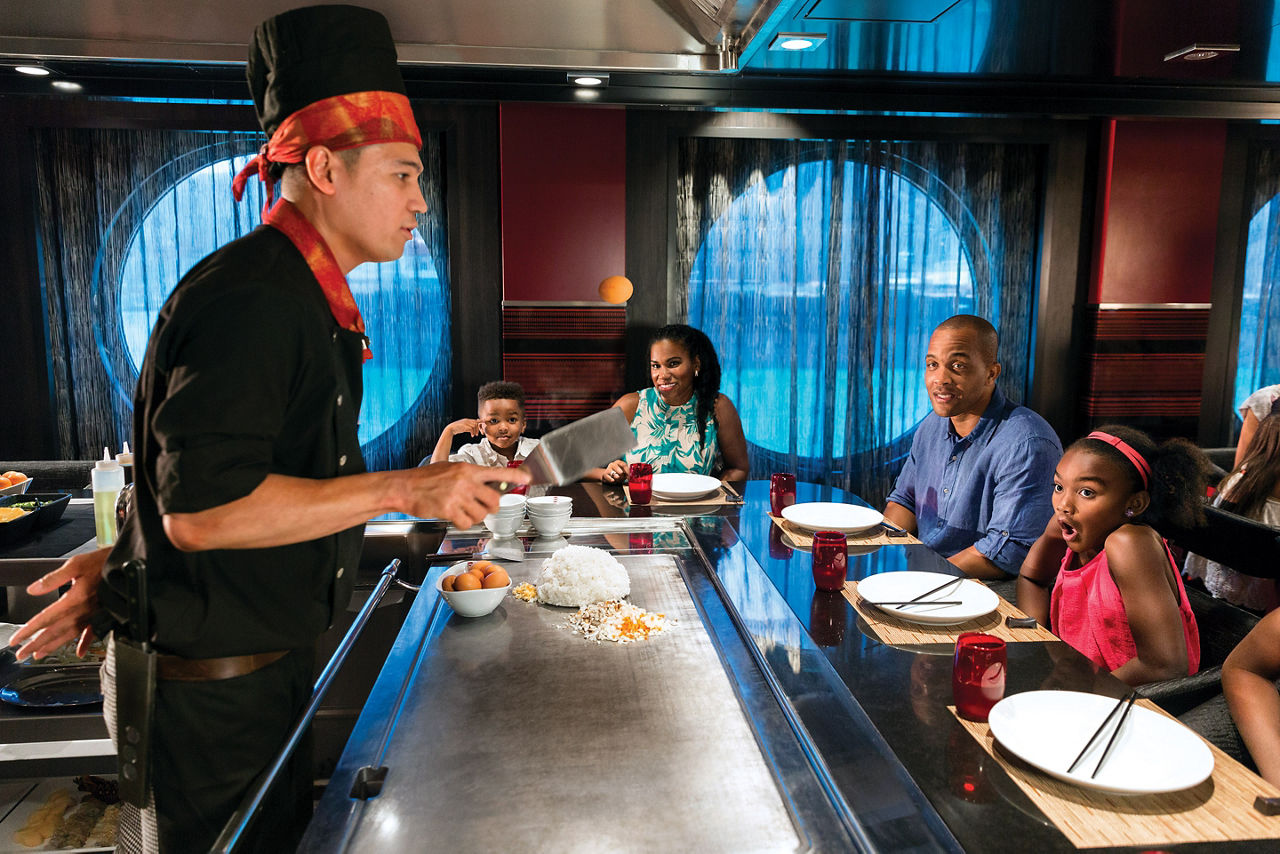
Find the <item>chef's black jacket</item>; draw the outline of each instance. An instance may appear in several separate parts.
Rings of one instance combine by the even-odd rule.
[[[320,479],[364,472],[356,430],[362,391],[362,335],[338,327],[312,271],[289,239],[274,228],[262,226],[205,258],[184,277],[163,306],[150,337],[134,400],[135,490],[133,509],[110,556],[99,600],[118,622],[127,618],[124,591],[110,570],[135,557],[145,558],[151,597],[155,644],[158,651],[197,659],[308,647],[331,624],[335,611],[347,606],[361,550],[363,525],[318,539],[280,547],[183,553],[169,543],[162,526],[162,514],[198,512],[246,496],[270,473]],[[285,523],[306,513],[306,508],[281,506],[270,511]]]

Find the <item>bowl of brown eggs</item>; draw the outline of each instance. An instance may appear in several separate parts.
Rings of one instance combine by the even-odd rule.
[[[456,613],[465,617],[477,617],[487,615],[497,608],[511,587],[510,577],[502,567],[488,560],[462,561],[451,566],[437,579],[436,588]]]

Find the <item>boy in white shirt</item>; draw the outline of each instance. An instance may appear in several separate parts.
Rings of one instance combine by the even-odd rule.
[[[478,391],[478,418],[459,419],[446,426],[430,458],[430,462],[466,462],[489,467],[506,467],[511,461],[523,461],[537,445],[540,440],[522,437],[526,422],[524,411],[524,391],[517,382],[495,381],[484,384]],[[480,442],[463,445],[456,453],[450,453],[455,435],[467,433],[473,436],[484,435]]]

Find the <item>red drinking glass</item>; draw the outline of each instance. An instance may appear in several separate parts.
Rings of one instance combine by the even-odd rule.
[[[652,496],[652,478],[653,470],[650,464],[642,462],[630,463],[628,482],[631,504],[646,505],[650,503]]]
[[[771,476],[770,491],[771,512],[775,516],[780,516],[784,507],[796,504],[796,479],[794,474],[786,473],[776,473]]]
[[[846,579],[847,567],[847,550],[845,533],[835,531],[820,531],[814,533],[812,553],[813,561],[813,575],[816,587],[822,591],[842,591]]]
[[[964,633],[957,639],[952,674],[953,699],[958,713],[967,720],[986,721],[991,709],[1004,695],[1006,682],[1007,653],[1005,640],[983,633]]]
[[[510,493],[517,494],[523,495],[527,493],[527,484],[521,484],[511,488]],[[507,468],[517,468],[522,465],[523,461],[512,460],[507,463]]]

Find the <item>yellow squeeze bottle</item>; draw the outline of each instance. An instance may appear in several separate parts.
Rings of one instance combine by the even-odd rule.
[[[116,503],[119,494],[124,485],[124,472],[118,461],[111,456],[108,448],[104,448],[104,458],[96,462],[91,474],[91,482],[94,501],[94,513],[97,545],[101,547],[114,545],[117,537],[116,520]]]

